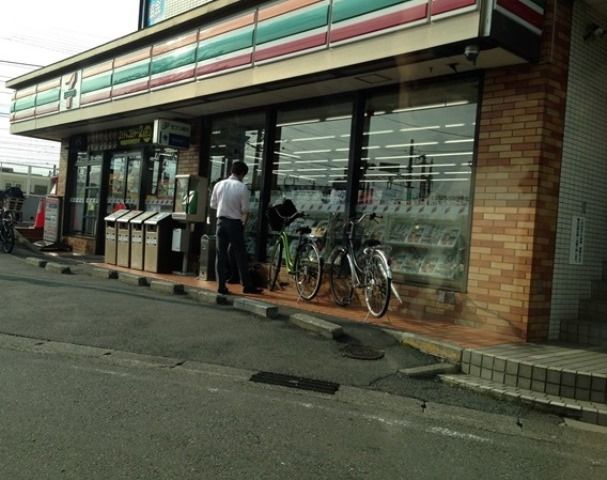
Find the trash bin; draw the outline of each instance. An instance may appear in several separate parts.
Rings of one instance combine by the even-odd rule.
[[[144,212],[137,210],[132,210],[117,219],[117,260],[116,265],[124,267],[130,267],[130,253],[131,231],[131,226],[130,221]]]
[[[216,236],[212,235],[202,235],[200,243],[199,275],[199,279],[209,281],[214,281],[216,278],[215,266],[216,252]]]
[[[161,212],[144,221],[144,235],[145,239],[144,256],[144,270],[156,273],[165,273],[170,271],[171,267],[171,258],[172,222],[172,212]]]
[[[122,209],[114,212],[104,218],[105,224],[105,263],[115,265],[117,261],[117,228],[116,221],[122,216],[130,211],[126,209]]]
[[[156,215],[159,212],[143,212],[142,214],[131,220],[131,250],[130,257],[131,259],[130,264],[132,269],[143,270],[144,268],[144,252],[145,248],[144,235],[144,221]]]

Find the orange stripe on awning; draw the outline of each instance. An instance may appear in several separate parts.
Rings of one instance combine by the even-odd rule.
[[[112,70],[113,66],[113,60],[111,60],[106,62],[83,69],[82,75],[83,79],[89,77]]]
[[[316,3],[318,3],[323,0],[289,0],[277,5],[265,8],[259,10],[258,21],[266,20],[301,8]]]
[[[38,84],[37,88],[37,92],[44,92],[44,91],[60,87],[61,83],[61,78],[56,78],[56,79],[39,84]]]
[[[130,54],[119,57],[114,60],[114,68],[116,68],[133,63],[141,60],[150,59],[151,47],[147,47],[137,51]]]
[[[177,38],[172,39],[166,42],[154,45],[152,51],[152,55],[154,56],[171,51],[184,46],[192,44],[197,42],[199,32],[195,31]]]
[[[14,98],[17,99],[25,97],[32,95],[36,93],[36,86],[35,86],[24,89],[16,90]]]
[[[254,20],[254,13],[252,13],[210,26],[209,28],[203,28],[200,30],[199,41],[212,37],[253,24]]]

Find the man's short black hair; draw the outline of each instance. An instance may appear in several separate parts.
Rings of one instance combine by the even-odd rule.
[[[246,163],[245,163],[241,161],[235,161],[232,165],[231,169],[231,173],[236,176],[244,176],[248,173],[249,169]]]

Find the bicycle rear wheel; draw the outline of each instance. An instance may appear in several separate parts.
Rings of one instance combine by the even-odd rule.
[[[341,306],[345,306],[350,304],[352,300],[354,289],[350,264],[347,257],[347,251],[342,248],[337,248],[331,255],[329,262],[329,279],[332,296],[335,303]]]
[[[306,300],[310,300],[316,296],[320,288],[322,277],[322,263],[320,254],[316,245],[310,241],[306,241],[298,247],[295,259],[295,278],[296,286],[299,296]]]
[[[11,253],[15,245],[15,234],[14,227],[11,225],[3,227],[4,231],[2,237],[3,235],[2,242],[2,249],[4,253]]]
[[[268,286],[269,290],[274,290],[277,284],[278,278],[282,263],[282,259],[283,249],[281,240],[279,239],[275,244],[272,251],[271,256],[271,262],[269,266],[269,282]]]
[[[384,257],[381,253],[375,251],[369,254],[366,266],[364,267],[365,283],[364,292],[366,305],[370,313],[377,318],[381,317],[386,313],[390,299],[391,289],[391,276],[389,273],[389,267]]]

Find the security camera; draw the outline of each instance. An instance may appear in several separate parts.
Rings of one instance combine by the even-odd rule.
[[[465,47],[464,54],[467,60],[471,62],[474,65],[476,65],[476,61],[480,53],[480,50],[478,46],[473,44],[472,45],[468,45]]]

